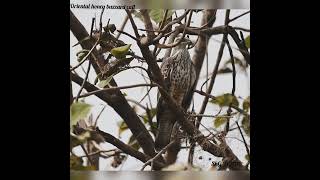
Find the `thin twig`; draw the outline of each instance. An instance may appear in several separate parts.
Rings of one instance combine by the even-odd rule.
[[[229,42],[227,38],[226,41],[226,42],[230,55],[232,67],[232,90],[231,94],[234,98],[235,95],[236,81],[236,75],[235,62],[232,50]],[[231,108],[232,102],[231,102],[227,111],[227,115],[230,115],[232,112]],[[228,133],[229,129],[229,120],[231,119],[228,119],[227,124],[226,122],[225,132]]]
[[[106,105],[104,105],[104,107],[102,109],[99,113],[97,117],[94,122],[94,128],[97,127],[97,122],[105,108],[106,108]]]
[[[148,86],[153,87],[158,86],[155,84],[134,84],[136,85],[131,85],[119,87],[112,87],[103,89],[95,90],[97,91],[92,91],[86,94],[82,95],[79,96],[79,98],[87,97],[88,96],[103,92],[110,91],[118,90],[123,89],[128,89],[138,87]]]
[[[250,29],[248,29],[240,27],[233,27],[235,30],[239,30],[247,32],[250,32]]]
[[[159,48],[171,48],[176,46],[180,44],[183,40],[186,34],[186,28],[190,25],[192,16],[192,12],[193,12],[191,9],[190,14],[188,18],[188,20],[185,25],[184,28],[182,35],[182,39],[181,37],[177,42],[170,44],[157,44],[156,46]]]
[[[119,38],[121,34],[120,30],[121,31],[123,31],[123,30],[126,25],[129,18],[127,14],[119,30],[116,31],[120,32],[116,35],[116,39],[120,39]]]
[[[250,156],[250,154],[248,146],[244,137],[241,129],[237,121],[235,122],[237,126],[237,128],[238,128],[240,133],[245,145],[246,149],[248,155]]]
[[[247,14],[250,13],[250,10],[248,11],[233,18],[228,21],[228,23],[229,23]]]
[[[130,11],[129,10],[125,10],[131,23],[133,29],[136,37],[138,40],[140,38],[140,36],[138,32],[138,29],[133,19]],[[136,41],[138,42],[140,41]]]
[[[86,74],[85,73],[85,77],[79,91],[78,91],[77,95],[75,99],[76,102],[78,102],[78,99],[84,87],[85,82],[87,81],[89,74],[91,65],[91,61],[89,61],[89,62]]]
[[[136,41],[138,41],[138,39],[130,34],[121,30],[116,30],[120,33],[119,34],[122,33],[120,34],[124,34],[128,36]]]
[[[88,57],[92,52],[98,44],[98,43],[100,40],[99,38],[95,43],[94,45],[82,60],[81,62],[80,62],[75,66],[71,68],[70,67],[70,71],[72,71],[76,69],[83,64]]]
[[[148,108],[137,101],[132,99],[125,99],[129,102],[131,102],[135,104],[145,110]]]
[[[78,102],[78,99],[84,87],[85,82],[89,79],[88,78],[91,66],[91,61],[89,61],[87,71],[86,71],[84,80],[80,88],[80,90],[79,90],[75,99],[76,102]],[[90,35],[90,39],[92,38],[93,28],[95,20],[95,18],[92,18],[92,21]]]
[[[144,164],[140,170],[141,171],[143,171],[145,167],[151,163],[152,162],[156,160],[158,159],[156,158],[159,158],[171,145],[175,143],[176,140],[174,140],[172,141],[160,151],[157,155],[150,159],[146,162]]]

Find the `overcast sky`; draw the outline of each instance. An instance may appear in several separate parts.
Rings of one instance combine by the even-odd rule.
[[[108,105],[99,119],[98,124],[100,129],[118,137],[118,127],[117,123],[121,121],[121,117]],[[141,71],[127,70],[113,76],[119,86],[130,85],[145,82],[139,73]],[[250,88],[249,84],[250,72],[250,66],[246,74],[242,72],[238,72],[236,78],[236,86],[235,95],[244,98],[250,95]],[[218,75],[211,94],[215,96],[231,92],[232,86],[232,75],[230,73],[225,75]],[[101,170],[139,170],[143,163],[130,156],[123,165],[115,169],[110,166],[112,158],[106,159],[102,159],[100,165]],[[90,31],[92,17],[100,18],[100,10],[72,9],[72,11],[89,33]],[[218,49],[223,35],[215,35],[209,40],[208,53],[208,64],[209,74],[211,73],[216,62]],[[244,144],[231,137],[237,137],[241,139],[241,137],[237,131],[232,131],[228,136],[227,141],[231,148],[241,161],[245,161],[244,157],[246,153]],[[115,24],[118,29],[121,25],[126,14],[124,10],[109,10],[104,11],[103,20],[103,24],[106,25],[110,17],[110,24]],[[205,169],[209,167],[211,161],[216,159],[212,155],[201,151],[198,146],[194,160],[195,164]],[[146,94],[146,87],[121,90],[129,96],[126,97],[139,101]],[[103,102],[94,96],[90,96],[84,100],[93,106],[92,112],[94,119],[106,103]],[[77,64],[76,53],[80,50],[80,46],[73,47],[71,46],[78,42],[70,30],[70,64],[73,66]],[[250,15],[246,15],[231,23],[231,25],[250,29]],[[136,43],[125,35],[121,35],[119,38],[128,44],[132,44],[131,48],[137,55],[141,55]],[[224,25],[225,10],[218,10],[217,14],[217,18],[214,26]],[[195,93],[194,98],[195,111],[199,112],[204,97]],[[197,89],[200,89],[201,84],[206,80],[206,64],[204,60]],[[209,103],[204,114],[213,115],[219,111],[219,107]],[[202,13],[194,13],[191,26],[199,26],[201,22]],[[177,162],[186,163],[188,151],[182,150],[179,154]],[[237,47],[231,38],[229,38],[233,51],[235,57],[243,58],[242,56],[236,47]],[[150,93],[153,108],[156,107],[156,88],[153,88]],[[213,127],[213,118],[203,118],[202,123],[207,127]],[[124,142],[128,142],[128,138],[132,135],[129,130],[121,134],[120,139]],[[230,58],[227,48],[225,49],[220,67]],[[234,17],[248,10],[231,10],[230,18]],[[126,32],[133,34],[129,20],[124,30]],[[134,18],[138,28],[144,28],[143,24],[138,18]],[[73,82],[73,93],[78,94],[79,86]],[[96,76],[93,70],[89,76],[89,81],[93,82]],[[106,142],[102,147],[109,149],[114,147]],[[79,67],[77,72],[84,78],[84,74]],[[142,65],[135,60],[129,65]],[[200,129],[205,135],[209,133],[200,126]],[[138,115],[143,113],[142,109],[137,108]],[[145,105],[149,102],[147,98],[141,103]],[[192,58],[194,49],[188,50]],[[165,51],[162,51],[158,57],[162,57]],[[203,156],[202,160],[197,159],[199,156]],[[193,41],[197,37],[190,36]],[[86,70],[87,62],[83,66]],[[76,152],[81,154],[79,148]],[[249,34],[244,32],[245,37]],[[181,14],[181,9],[177,14]],[[212,160],[208,161],[211,156]],[[150,168],[148,166],[146,170]]]

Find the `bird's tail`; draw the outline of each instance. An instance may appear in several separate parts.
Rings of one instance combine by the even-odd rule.
[[[171,134],[175,121],[176,121],[175,114],[161,98],[160,99],[158,102],[157,115],[157,119],[158,131],[155,140],[155,150],[158,152],[162,149],[167,145],[169,144],[171,136]]]

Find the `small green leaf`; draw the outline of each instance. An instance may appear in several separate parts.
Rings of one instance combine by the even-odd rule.
[[[245,40],[245,44],[247,48],[250,48],[250,35],[246,37]]]
[[[242,106],[244,111],[248,112],[248,111],[250,107],[250,96],[248,96],[243,102]]]
[[[249,161],[250,159],[249,155],[247,155],[249,154],[245,155],[245,159]]]
[[[248,136],[250,136],[250,121],[248,116],[246,115],[245,115],[242,120],[242,125],[243,129]]]
[[[122,120],[119,124],[118,122],[119,130],[119,137],[121,134],[122,133],[126,130],[129,128],[128,127],[126,123]]]
[[[131,136],[129,139],[129,140],[128,144],[136,150],[139,150],[140,146],[138,142],[137,142],[135,137],[132,135]]]
[[[157,122],[152,122],[152,127],[150,128],[157,129]]]
[[[215,129],[216,128],[218,128],[219,127],[228,121],[228,118],[224,117],[217,117],[214,122]]]
[[[111,54],[115,57],[119,59],[124,58],[127,53],[129,50],[131,46],[131,44],[129,44],[119,47],[114,48],[111,50]]]
[[[138,10],[133,10],[132,14],[137,18],[139,18],[142,22],[143,20],[143,16],[142,18],[141,12],[137,11]]]
[[[79,120],[85,118],[86,118],[90,111],[92,106],[88,104],[81,102],[76,102],[78,103],[73,103],[70,108],[71,122],[71,126],[76,125]]]
[[[113,75],[110,76],[104,80],[103,80],[98,83],[98,87],[103,88],[108,85],[109,85],[109,84],[113,77]]]
[[[91,51],[84,49],[80,50],[80,51],[76,53],[78,63],[79,62],[80,62],[84,60],[83,58]]]
[[[149,15],[153,21],[154,21],[158,24],[163,20],[165,12],[165,10],[161,9],[153,9],[149,11]],[[167,15],[167,19],[169,19],[172,15],[175,12],[171,10],[169,10]]]
[[[229,106],[231,104],[238,107],[239,105],[239,103],[236,97],[229,93],[227,93],[216,97],[216,99],[213,99],[209,102],[219,105],[221,107],[225,106]]]
[[[156,114],[157,109],[155,108],[153,108],[148,111],[150,111],[151,121],[153,118]],[[145,112],[141,117],[143,118],[144,122],[144,123],[148,123],[148,121],[149,121],[147,112]]]

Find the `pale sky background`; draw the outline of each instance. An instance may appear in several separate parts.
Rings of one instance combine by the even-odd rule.
[[[109,106],[107,105],[97,124],[100,129],[113,135],[118,137],[118,127],[117,123],[121,121],[121,117]],[[128,155],[128,159],[116,169],[111,167],[112,158],[100,160],[100,170],[138,170],[142,167],[143,163]],[[119,86],[130,85],[141,83],[145,83],[143,79],[139,73],[133,70],[125,70],[113,77]],[[246,76],[243,72],[237,72],[235,95],[244,98],[250,95],[250,86],[249,82],[250,76],[250,67],[248,67]],[[211,94],[217,96],[226,93],[230,93],[232,88],[232,73],[222,75],[218,75]],[[222,37],[222,35],[216,35],[209,38],[208,55],[208,62],[209,76],[215,65],[218,51]],[[71,10],[88,31],[90,33],[91,19],[96,16],[99,20],[101,10],[73,9]],[[118,29],[121,25],[126,14],[124,10],[111,10],[109,9],[104,11],[103,20],[103,25],[107,24],[109,17],[111,24],[115,24]],[[209,168],[211,161],[216,160],[220,160],[201,150],[197,146],[194,158],[194,164],[205,169]],[[241,161],[245,162],[246,149],[243,143],[233,138],[227,138],[227,142],[231,148]],[[94,96],[85,98],[85,102],[93,105],[92,112],[94,120],[105,104],[103,101]],[[140,101],[147,91],[145,87],[122,90],[121,91],[126,93],[128,98]],[[76,54],[81,48],[80,46],[72,47],[77,41],[70,30],[70,63],[73,67],[78,63],[76,59]],[[230,25],[250,29],[250,15],[248,14],[231,23]],[[122,34],[119,38],[128,44],[132,44],[131,48],[136,54],[141,56],[141,53],[134,40]],[[225,10],[218,10],[217,14],[217,18],[214,26],[224,25]],[[195,93],[194,98],[195,111],[199,112],[204,97]],[[206,80],[206,62],[204,61],[197,88],[200,89],[201,84]],[[202,12],[193,14],[191,26],[199,26],[201,22]],[[219,107],[209,103],[204,114],[213,115],[219,111]],[[181,150],[178,157],[177,163],[187,163],[188,151]],[[209,128],[213,127],[214,118],[202,118],[202,124]],[[229,38],[233,51],[235,57],[243,58],[241,54],[237,49],[237,47],[231,38]],[[152,103],[152,107],[156,107],[156,95],[157,91],[154,87],[150,93]],[[126,143],[131,135],[131,132],[128,130],[121,134],[120,140]],[[220,68],[221,68],[225,61],[230,58],[228,50],[226,45]],[[230,18],[234,17],[248,10],[231,10]],[[233,131],[228,134],[228,137],[236,137],[241,139],[239,131]],[[90,70],[89,80],[92,84],[96,76],[93,69]],[[124,31],[133,34],[132,28],[129,20]],[[115,148],[111,144],[106,143],[101,145],[105,150]],[[138,28],[144,28],[143,24],[138,18],[134,18]],[[78,94],[79,86],[73,82],[73,93]],[[137,60],[133,60],[130,66],[141,65]],[[84,74],[80,67],[76,71],[84,78]],[[200,126],[200,130],[206,135],[209,134],[204,128]],[[165,51],[161,51],[157,58],[163,57]],[[147,97],[141,104],[145,105],[149,102]],[[76,149],[76,154],[83,155],[80,149]],[[145,112],[138,107],[138,114],[142,114]],[[192,58],[194,49],[188,50]],[[190,36],[190,39],[195,40],[197,36]],[[87,61],[83,66],[86,71],[87,68]],[[232,126],[237,118],[233,118],[231,124]],[[198,160],[199,155],[203,157],[202,160]],[[243,32],[246,38],[249,33]],[[178,13],[179,16],[183,11],[179,10]],[[243,100],[239,99],[241,106]],[[149,166],[144,170],[150,170]],[[250,144],[248,137],[247,139],[248,144]],[[140,30],[140,34],[145,33]],[[78,4],[82,1],[76,1]],[[83,93],[87,92],[84,89]]]

